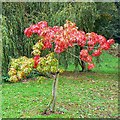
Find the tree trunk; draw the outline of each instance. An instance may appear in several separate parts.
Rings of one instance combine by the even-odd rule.
[[[55,106],[56,100],[57,90],[57,86],[58,82],[59,72],[56,72],[54,81],[53,81],[52,94],[52,99],[47,107],[42,114],[46,114],[46,113],[49,108],[50,112],[54,113],[55,111]]]
[[[52,94],[53,98],[51,110],[51,112],[54,112],[55,110],[56,97],[57,93],[57,87],[59,74],[57,72],[55,75],[55,78],[53,82]]]

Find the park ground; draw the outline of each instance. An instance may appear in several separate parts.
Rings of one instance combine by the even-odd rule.
[[[103,53],[100,63],[96,65],[96,68],[91,71],[87,72],[73,72],[74,67],[73,65],[69,66],[68,70],[60,75],[58,84],[57,97],[56,108],[56,112],[52,114],[50,114],[42,115],[42,113],[50,101],[51,100],[51,96],[52,86],[53,79],[50,78],[50,79],[38,76],[38,77],[28,79],[21,82],[15,83],[9,83],[7,82],[2,84],[2,118],[119,118],[118,111],[118,68],[119,70],[118,61],[119,61],[118,57],[111,55],[107,53]]]

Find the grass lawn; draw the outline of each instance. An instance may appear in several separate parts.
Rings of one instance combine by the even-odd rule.
[[[2,118],[114,118],[118,117],[118,59],[106,53],[101,57],[101,64],[97,65],[95,69],[94,70],[90,72],[80,73],[66,72],[61,75],[60,76],[58,84],[57,98],[56,107],[56,111],[61,112],[62,112],[62,114],[58,114],[42,115],[41,114],[51,99],[51,95],[52,85],[53,80],[51,79],[42,79],[38,77],[34,80],[28,80],[27,82],[11,83],[3,83],[2,88]],[[73,70],[72,64],[69,68],[69,70]]]

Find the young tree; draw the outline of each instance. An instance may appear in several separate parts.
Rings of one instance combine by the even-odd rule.
[[[78,27],[76,27],[76,24],[72,22],[67,20],[64,26],[58,26],[50,27],[46,21],[42,21],[32,25],[30,27],[26,28],[24,32],[27,37],[29,38],[34,34],[36,34],[38,37],[38,42],[33,46],[33,50],[32,55],[33,53],[34,58],[30,58],[22,57],[18,59],[13,60],[12,64],[11,62],[11,67],[9,73],[11,82],[15,80],[15,82],[21,79],[25,76],[29,74],[33,68],[39,71],[40,72],[45,73],[49,72],[54,74],[54,80],[53,85],[52,96],[53,96],[51,101],[47,108],[45,109],[44,114],[51,106],[51,111],[54,112],[55,110],[56,93],[57,87],[58,77],[61,70],[58,65],[58,60],[55,58],[53,53],[51,53],[44,57],[40,57],[41,51],[42,50],[48,49],[52,48],[54,42],[54,52],[58,54],[62,53],[70,47],[72,47],[76,46],[81,48],[78,60],[80,60],[80,59],[86,63],[89,70],[95,67],[95,66],[92,60],[92,57],[100,56],[101,55],[103,50],[108,50],[110,47],[114,42],[114,40],[113,39],[105,40],[107,39],[103,36],[93,32],[89,33],[85,33],[84,31],[78,30]],[[76,55],[69,53],[75,57],[77,57]]]

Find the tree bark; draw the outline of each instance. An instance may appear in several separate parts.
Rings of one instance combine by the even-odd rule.
[[[50,102],[42,114],[46,114],[46,113],[49,108],[50,112],[54,113],[55,111],[55,106],[57,93],[57,86],[58,82],[59,72],[56,72],[55,74],[55,78],[53,82],[52,93],[52,98]]]
[[[57,93],[57,89],[58,79],[59,73],[57,73],[56,72],[55,77],[53,84],[52,93],[53,99],[52,103],[51,112],[54,112],[55,110],[56,97]]]

